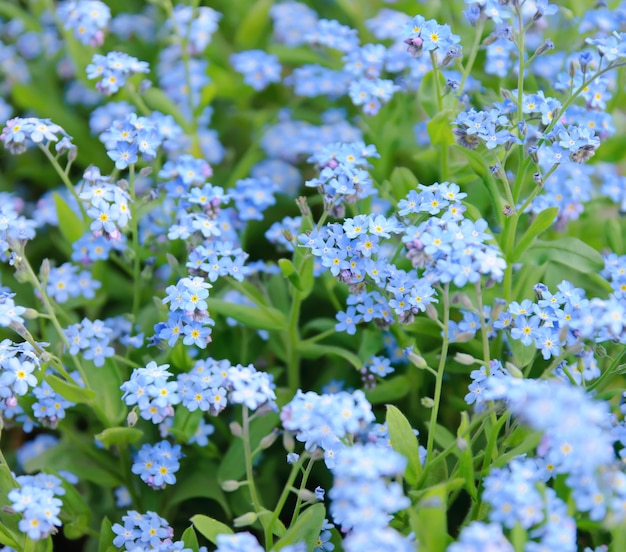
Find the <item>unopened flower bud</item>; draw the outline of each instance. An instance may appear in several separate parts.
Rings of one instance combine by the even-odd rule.
[[[233,520],[233,524],[236,528],[248,526],[254,523],[258,519],[258,515],[254,512],[250,512],[238,517]]]
[[[517,102],[517,99],[512,92],[506,89],[502,88],[501,87],[500,92],[503,98],[516,102]]]
[[[241,483],[235,480],[227,480],[223,482],[222,481],[221,487],[223,491],[228,492],[234,492],[240,487]]]
[[[433,399],[429,397],[423,397],[420,402],[425,408],[432,408],[434,405],[435,404]]]
[[[26,308],[25,312],[21,315],[26,319],[35,319],[39,317],[39,313],[37,310],[30,308]]]
[[[310,215],[311,213],[310,209],[308,205],[306,196],[299,196],[295,201],[302,215],[306,217]]]
[[[451,304],[455,305],[459,305],[464,308],[470,310],[474,308],[471,300],[467,294],[463,293],[455,293],[451,299]]]
[[[457,440],[457,446],[460,451],[464,451],[467,450],[468,446],[468,444],[467,440],[461,437],[458,437]]]
[[[305,502],[316,502],[317,500],[315,493],[307,489],[300,489],[297,494],[300,499]]]
[[[468,353],[457,352],[455,356],[454,355],[454,360],[460,364],[468,366],[472,365],[478,362],[476,358],[471,355],[467,354]]]
[[[273,430],[272,432],[261,439],[260,444],[261,449],[266,449],[270,447],[276,440],[280,432],[277,430]]]
[[[175,269],[178,268],[179,264],[178,260],[170,253],[166,253],[166,259],[168,263],[171,267]]]
[[[49,276],[50,270],[50,262],[48,258],[44,258],[41,264],[40,271],[40,278],[43,283],[47,282]]]
[[[128,414],[127,419],[127,425],[130,427],[134,427],[136,424],[138,420],[138,415],[134,409]]]
[[[291,452],[294,450],[295,446],[295,440],[292,432],[286,431],[284,431],[282,437],[283,442],[283,446],[287,452]]]
[[[419,369],[423,369],[427,367],[427,363],[425,359],[420,355],[413,351],[412,347],[405,349],[405,355],[412,364]]]
[[[229,424],[229,428],[233,436],[237,437],[241,437],[243,435],[243,431],[242,427],[238,422],[234,421]]]
[[[152,167],[144,167],[139,171],[139,175],[143,177],[149,176],[152,172]]]
[[[537,56],[541,55],[547,51],[550,50],[554,49],[555,46],[553,42],[549,39],[547,39],[541,46],[536,49],[535,54]]]
[[[475,333],[471,332],[462,332],[460,333],[454,337],[454,342],[457,343],[463,343],[467,342],[471,340],[475,337]]]
[[[505,367],[506,369],[513,377],[518,378],[524,378],[523,373],[517,366],[510,362],[505,362]]]
[[[428,304],[426,307],[426,315],[432,320],[437,320],[438,318],[438,314],[436,309],[432,304]]]
[[[533,174],[533,178],[535,182],[536,182],[538,186],[542,186],[543,184],[543,178],[540,172],[536,172]]]

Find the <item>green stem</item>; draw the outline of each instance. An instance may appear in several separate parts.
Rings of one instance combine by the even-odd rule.
[[[460,94],[462,93],[465,83],[472,69],[477,56],[480,45],[482,34],[484,27],[484,20],[481,18],[476,28],[476,32],[473,45],[468,58],[467,63],[463,68],[462,77],[459,87],[458,92]]]
[[[302,300],[301,294],[298,290],[294,289],[292,303],[289,315],[288,328],[285,337],[285,343],[287,358],[287,372],[288,386],[292,394],[295,394],[300,385],[300,371],[299,354],[297,350],[300,338],[298,325]]]
[[[135,167],[133,163],[129,167],[129,194],[131,198],[131,203],[130,207],[131,213],[132,241],[132,246],[134,254],[133,265],[133,291],[132,314],[133,323],[137,324],[140,305],[141,293],[140,259],[138,222],[138,209],[136,200],[135,185]]]
[[[77,202],[82,214],[83,220],[89,220],[82,201],[79,197],[67,173],[63,170],[55,156],[51,153],[49,149],[41,144],[38,144],[40,150],[44,153],[62,181],[67,189]]]
[[[247,485],[249,489],[251,499],[255,512],[260,515],[264,511],[258,496],[253,474],[253,468],[252,464],[253,460],[250,441],[250,420],[248,408],[244,405],[242,407],[242,435],[244,450],[244,455]],[[266,541],[266,548],[271,545],[271,541]]]
[[[315,460],[311,457],[309,459],[302,478],[300,486],[301,491],[305,489]],[[289,528],[293,527],[294,523],[298,518],[300,510],[302,506],[302,497],[298,496]]]
[[[308,453],[303,453],[299,458],[292,466],[289,476],[270,519],[265,529],[266,535],[266,542],[268,542],[268,534],[271,539],[272,538],[273,528],[281,513],[288,497],[294,482],[301,468],[303,463],[308,457]]]
[[[333,327],[312,337],[302,341],[301,343],[304,345],[307,344],[311,344],[324,339],[328,337],[337,333],[333,325]]]
[[[443,340],[441,354],[437,371],[437,376],[435,385],[434,404],[431,413],[427,444],[427,462],[431,462],[433,450],[435,430],[440,406],[443,377],[447,357],[449,342],[449,321],[450,317],[449,298],[449,283],[445,283],[443,290]]]

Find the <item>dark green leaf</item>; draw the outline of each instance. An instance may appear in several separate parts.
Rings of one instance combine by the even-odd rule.
[[[69,383],[53,375],[47,374],[43,378],[50,386],[55,391],[61,395],[65,399],[72,402],[77,403],[91,404],[96,396],[95,392],[89,389],[83,388],[75,384]]]
[[[113,542],[115,535],[112,530],[112,524],[109,519],[105,516],[102,520],[100,527],[98,548],[98,552],[107,552],[109,548],[113,546]]]
[[[439,485],[427,490],[423,494],[419,503],[412,507],[409,512],[411,529],[414,531],[417,540],[420,544],[420,548],[432,552],[443,552],[445,549],[450,539],[447,528],[447,488],[443,485]]]
[[[235,44],[242,49],[249,49],[258,46],[259,41],[264,32],[269,25],[269,11],[275,0],[256,0],[252,5],[239,24],[235,38]]]
[[[59,228],[64,238],[71,244],[72,244],[84,235],[87,230],[87,228],[80,217],[72,210],[62,198],[59,193],[55,192],[53,195],[58,220]]]
[[[230,513],[230,509],[223,492],[218,482],[218,475],[217,465],[214,461],[206,460],[202,460],[195,465],[193,470],[189,470],[179,476],[176,486],[172,490],[168,503],[172,506],[193,498],[206,498],[214,500],[219,504],[228,516]]]
[[[558,207],[551,207],[544,210],[537,215],[528,229],[518,241],[512,254],[511,262],[515,262],[532,243],[538,235],[550,227],[558,213]]]
[[[407,465],[404,476],[405,479],[409,485],[415,486],[422,472],[422,467],[420,461],[418,440],[411,425],[407,419],[398,408],[392,405],[387,405],[386,421],[392,448],[397,452],[403,455],[407,460]]]
[[[304,358],[315,358],[322,357],[326,355],[332,355],[341,357],[350,363],[355,369],[359,370],[363,367],[363,363],[359,357],[353,353],[339,346],[323,345],[316,343],[308,343],[304,341],[298,344],[297,350]]]
[[[511,338],[508,342],[515,361],[514,364],[519,368],[523,368],[529,365],[535,358],[537,350],[534,344],[527,346],[520,341]]]
[[[307,545],[307,550],[313,550],[320,533],[325,518],[326,512],[324,505],[320,503],[311,506],[299,515],[295,523],[279,541],[275,545],[274,550],[278,551],[287,546],[303,542]]]
[[[393,196],[398,200],[404,197],[411,191],[417,189],[419,182],[415,175],[410,169],[403,167],[395,167],[392,172],[389,181]]]
[[[427,124],[427,128],[431,143],[436,145],[440,145],[446,147],[455,143],[455,139],[450,121],[455,115],[453,111],[445,108],[443,111],[437,113]]]
[[[113,359],[107,358],[102,367],[96,367],[92,365],[85,371],[86,384],[90,389],[97,390],[93,403],[96,408],[96,412],[106,426],[119,426],[125,418],[127,414],[127,408],[122,399],[122,392],[120,388],[123,382],[119,367]]]
[[[183,533],[181,539],[185,543],[185,548],[189,548],[193,552],[198,552],[199,548],[198,540],[193,526],[189,526]]]
[[[365,391],[368,401],[373,404],[379,404],[393,402],[406,396],[411,388],[408,379],[403,375],[397,375],[399,376],[392,377],[376,385],[373,389],[369,389]]]
[[[466,411],[461,413],[461,421],[457,433],[457,438],[463,440],[467,447],[461,451],[459,462],[459,472],[465,481],[465,488],[472,499],[477,501],[477,491],[473,457],[470,436],[468,432],[469,424],[469,419]]]

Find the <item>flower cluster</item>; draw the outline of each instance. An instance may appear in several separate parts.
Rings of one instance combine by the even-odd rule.
[[[15,408],[17,405],[17,396],[25,396],[29,389],[37,385],[37,379],[34,373],[39,367],[39,361],[32,347],[27,343],[17,345],[8,340],[3,340],[0,344],[0,398],[5,408]]]
[[[106,136],[107,154],[115,163],[116,168],[122,170],[136,163],[140,154],[142,159],[148,161],[155,158],[162,139],[157,126],[150,118],[138,117],[135,113],[131,113],[122,120],[115,120],[112,125],[107,131]]]
[[[537,449],[538,456],[545,461],[544,469],[549,468],[550,476],[567,475],[566,483],[572,491],[572,497],[579,511],[588,512],[592,519],[599,520],[610,514],[620,520],[624,517],[623,503],[626,498],[626,477],[617,464],[614,449],[616,435],[612,428],[612,418],[607,403],[592,400],[583,389],[562,381],[519,379],[508,376],[488,378],[486,382],[485,399],[505,401],[509,411],[535,430],[543,433],[542,441]],[[569,412],[568,416],[560,416],[561,412]]]
[[[83,358],[93,361],[94,365],[98,367],[104,366],[105,359],[114,356],[115,351],[111,345],[112,334],[113,330],[102,321],[97,319],[92,321],[85,317],[80,323],[74,324],[67,327],[64,331],[65,337],[69,345],[69,355],[75,355],[82,353]]]
[[[96,89],[107,95],[112,95],[124,86],[129,77],[137,73],[149,73],[149,68],[147,62],[140,61],[136,58],[122,52],[110,52],[104,56],[99,54],[94,54],[92,61],[86,68],[88,80],[100,79],[96,84]]]
[[[33,415],[40,424],[49,426],[53,429],[57,427],[59,421],[65,418],[66,410],[76,404],[67,400],[59,393],[53,390],[51,386],[44,380],[33,389],[33,394],[36,400],[32,406]]]
[[[94,280],[90,271],[84,270],[79,272],[79,268],[71,263],[67,262],[57,267],[51,267],[46,279],[46,294],[60,304],[67,302],[70,298],[83,297],[87,299],[94,299],[96,291],[102,286],[101,282]]]
[[[139,475],[146,484],[154,489],[164,489],[168,484],[172,485],[176,483],[176,478],[175,473],[179,470],[180,466],[179,461],[183,456],[180,445],[176,445],[172,446],[168,441],[164,440],[154,445],[144,444],[136,455],[131,469],[132,473]]]
[[[245,83],[251,86],[257,91],[263,90],[271,83],[280,82],[281,74],[281,66],[278,59],[275,55],[268,54],[262,50],[250,50],[230,55],[230,61],[236,71],[243,74]]]
[[[64,22],[64,29],[72,31],[74,35],[82,44],[94,47],[101,46],[104,40],[104,32],[108,27],[111,17],[110,9],[105,3],[98,0],[79,1],[73,0],[68,0],[59,4],[57,8],[57,15],[60,20]]]
[[[123,399],[128,406],[136,405],[142,418],[155,424],[162,423],[165,419],[174,415],[173,406],[179,403],[181,399],[178,393],[178,386],[176,381],[167,381],[173,374],[166,369],[170,366],[166,364],[158,366],[155,361],[151,361],[143,368],[134,369],[128,381],[123,383],[120,389],[124,392]]]
[[[72,143],[72,138],[59,125],[52,123],[50,119],[43,119],[32,117],[23,118],[17,117],[7,121],[0,138],[6,148],[13,154],[20,154],[25,152],[29,146],[41,145],[43,147],[49,148],[52,143],[55,143],[55,150],[60,154],[67,151],[74,151],[75,147]]]
[[[454,58],[460,56],[460,37],[452,33],[449,25],[446,24],[442,25],[433,20],[426,20],[422,15],[416,15],[411,21],[406,23],[404,30],[404,41],[408,46],[408,50],[412,55],[417,56],[425,51],[433,54],[440,65],[445,65]]]
[[[388,526],[390,515],[409,506],[410,500],[404,496],[401,484],[396,481],[390,482],[388,478],[396,477],[403,474],[406,466],[406,458],[394,451],[371,444],[363,445],[357,444],[350,447],[344,447],[337,456],[336,463],[331,469],[334,476],[333,488],[329,492],[331,503],[330,511],[335,522],[341,526],[342,531],[350,533],[343,543],[344,549],[348,552],[363,550],[363,544],[367,544],[366,550],[376,550],[378,544],[382,549],[406,552],[414,550],[414,543]]]
[[[326,466],[332,469],[335,464],[337,456],[346,446],[343,439],[349,435],[356,435],[365,430],[374,419],[371,405],[367,400],[363,392],[359,390],[350,393],[342,391],[335,394],[319,395],[311,391],[305,393],[298,389],[295,397],[281,409],[281,420],[285,429],[294,432],[298,441],[304,442],[306,451],[313,452],[318,449],[323,449]]]
[[[114,534],[113,545],[119,549],[129,552],[140,550],[153,550],[157,552],[188,552],[192,549],[186,548],[182,541],[173,541],[174,532],[166,520],[151,510],[143,514],[130,509],[122,518],[123,525],[117,522],[111,528]]]
[[[62,524],[59,516],[63,502],[57,497],[65,494],[65,490],[61,485],[62,481],[53,475],[41,474],[37,476],[18,476],[17,481],[21,486],[8,492],[8,498],[11,502],[11,509],[15,512],[22,514],[22,518],[19,522],[19,529],[27,535],[29,539],[37,541],[45,538],[51,534],[55,533]]]

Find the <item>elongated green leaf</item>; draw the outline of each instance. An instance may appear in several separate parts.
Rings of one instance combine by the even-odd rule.
[[[261,37],[266,29],[269,25],[269,12],[274,0],[256,0],[239,25],[235,38],[235,44],[242,49],[248,49],[257,46]]]
[[[419,457],[419,451],[418,440],[411,425],[407,419],[398,408],[392,405],[387,405],[386,421],[390,438],[392,448],[397,452],[405,456],[408,461],[404,476],[405,479],[409,485],[415,486],[422,472],[422,468]]]
[[[125,445],[134,443],[140,440],[143,435],[142,431],[138,429],[129,427],[114,427],[112,428],[108,428],[95,436],[96,439],[103,443],[106,448],[109,448],[114,445]]]
[[[273,549],[277,551],[287,546],[303,542],[307,545],[307,550],[313,550],[325,519],[326,511],[323,504],[319,503],[311,506],[298,516],[298,518],[294,525],[288,530],[284,537],[279,540]]]
[[[358,353],[359,358],[366,362],[374,355],[383,348],[383,339],[382,334],[379,330],[368,328],[363,331]]]
[[[41,454],[25,462],[24,468],[27,473],[42,471],[53,471],[66,470],[71,472],[80,478],[93,482],[103,487],[110,488],[124,484],[123,477],[115,470],[119,464],[116,458],[105,451],[96,449],[93,445],[85,443],[71,442],[63,440],[58,444],[52,447]]]
[[[603,268],[604,262],[600,253],[579,239],[572,237],[564,237],[557,240],[549,241],[538,240],[531,246],[527,250],[522,256],[523,261],[541,265],[552,262],[564,265],[573,270],[586,274],[597,273]]]
[[[249,327],[257,329],[274,330],[285,330],[287,327],[287,320],[284,314],[275,308],[269,307],[253,307],[235,304],[219,299],[209,298],[207,301],[210,312],[233,318],[238,321]]]
[[[461,421],[457,433],[457,438],[462,439],[465,444],[465,448],[461,450],[461,455],[459,461],[459,472],[465,481],[465,488],[473,500],[477,500],[477,491],[473,457],[471,445],[470,436],[467,431],[469,426],[469,419],[466,411],[461,414]]]
[[[519,368],[523,368],[529,365],[535,358],[537,350],[533,345],[527,346],[518,340],[510,339],[508,342],[514,357],[515,365]]]
[[[558,207],[552,207],[544,210],[537,215],[528,229],[518,241],[512,254],[511,262],[515,262],[532,243],[538,235],[550,227],[558,213]]]
[[[0,544],[14,548],[19,550],[19,545],[17,541],[17,536],[12,533],[8,528],[3,525],[5,524],[0,523]]]
[[[216,537],[221,534],[234,534],[231,528],[223,523],[211,517],[204,515],[195,515],[190,520],[197,531],[214,544],[217,544]]]
[[[185,545],[185,548],[189,548],[193,552],[198,552],[199,546],[198,540],[193,526],[189,526],[183,533],[181,538]]]
[[[453,434],[445,427],[437,423],[434,430],[434,440],[442,449],[446,449],[454,444],[456,440]],[[453,447],[452,452],[457,456],[459,456],[459,450]],[[431,430],[430,423],[426,421],[426,425],[429,431]]]
[[[58,221],[60,231],[66,240],[71,244],[73,243],[83,236],[87,230],[87,226],[83,222],[81,218],[71,209],[59,194],[55,192],[53,195]]]
[[[108,548],[113,546],[113,542],[115,535],[112,530],[112,524],[109,519],[105,516],[102,520],[100,527],[99,539],[98,546],[98,552],[107,552]]]
[[[168,503],[172,506],[193,498],[206,498],[214,500],[221,506],[226,515],[230,515],[230,508],[222,490],[218,482],[217,467],[216,462],[209,460],[203,460],[194,467],[194,470],[189,470],[182,474],[178,478],[177,484],[172,490]]]
[[[346,360],[358,370],[360,370],[363,366],[363,362],[358,356],[351,352],[338,346],[326,345],[315,343],[308,343],[306,341],[298,343],[297,350],[304,358],[313,358],[322,357],[326,355],[331,355],[338,356]]]
[[[397,167],[393,169],[390,177],[389,182],[394,197],[399,200],[405,196],[411,191],[417,189],[419,182],[415,175],[410,169],[403,167]]]
[[[77,403],[91,404],[96,396],[96,393],[92,390],[80,387],[78,385],[69,383],[53,375],[48,374],[44,376],[45,381],[58,393],[65,399],[72,402]]]
[[[432,144],[440,145],[446,147],[455,143],[455,139],[450,121],[455,115],[453,111],[449,109],[445,109],[442,111],[437,113],[427,124],[428,133]]]
[[[421,548],[430,552],[443,552],[448,544],[449,537],[447,527],[447,488],[443,485],[438,485],[430,489],[426,490],[418,504],[412,507],[409,514],[411,529],[414,531]]]
[[[406,396],[411,388],[408,379],[403,375],[397,375],[399,376],[392,377],[376,385],[373,389],[369,389],[365,391],[368,401],[373,404],[380,404],[394,402]]]
[[[171,115],[182,128],[189,132],[191,129],[188,121],[182,114],[177,106],[163,91],[158,88],[151,87],[141,94],[147,106],[166,115]]]
[[[103,366],[101,367],[90,366],[85,372],[86,383],[90,389],[97,390],[93,403],[96,408],[96,412],[106,426],[119,426],[125,418],[127,414],[127,408],[122,399],[122,392],[120,388],[123,382],[119,367],[113,359],[107,358]]]

